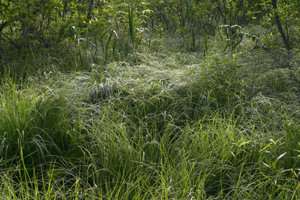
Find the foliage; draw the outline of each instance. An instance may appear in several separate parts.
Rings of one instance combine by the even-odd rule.
[[[299,137],[300,97],[299,54],[297,47],[299,35],[297,31],[299,14],[297,0],[278,0],[276,11],[269,0],[240,0],[236,1],[214,0],[182,0],[144,1],[50,0],[6,1],[0,2],[0,40],[1,44],[0,59],[0,191],[2,199],[207,199],[299,199]],[[294,50],[285,51],[281,35],[276,25],[276,12]]]

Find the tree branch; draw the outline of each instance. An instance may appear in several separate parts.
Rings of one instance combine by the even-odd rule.
[[[275,19],[276,21],[277,26],[282,38],[285,45],[288,51],[292,50],[291,49],[289,42],[285,34],[280,21],[280,18],[277,11],[275,11]],[[274,10],[278,9],[277,8],[277,0],[272,0],[272,3]]]

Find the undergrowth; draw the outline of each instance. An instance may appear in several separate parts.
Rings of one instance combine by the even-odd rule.
[[[251,49],[251,42],[245,39],[236,50],[223,54],[222,42],[212,37],[207,40],[211,46],[204,56],[202,51],[192,53],[181,47],[177,39],[167,38],[163,40],[153,38],[150,48],[146,42],[123,58],[110,62],[91,63],[88,49],[81,48],[83,65],[79,66],[79,56],[75,56],[77,70],[62,69],[71,60],[61,58],[53,59],[49,53],[47,59],[41,56],[25,62],[23,71],[17,71],[14,76],[6,67],[2,72],[0,95],[0,157],[0,183],[1,199],[300,199],[299,186],[299,121],[300,109],[297,67],[299,63],[296,51],[290,56],[281,51],[270,51]],[[19,68],[20,60],[16,60],[10,69]]]

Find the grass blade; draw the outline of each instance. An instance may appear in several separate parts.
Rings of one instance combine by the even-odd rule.
[[[137,46],[139,46],[144,35],[144,32],[142,33]]]
[[[237,34],[234,34],[229,40],[226,45],[223,51],[223,54],[232,42],[233,40],[237,38]],[[239,41],[238,44],[240,43]]]
[[[81,53],[80,45],[79,40],[80,42],[80,37],[79,39],[77,28],[76,30],[75,26],[72,26],[72,28],[73,28],[75,33],[75,37],[77,41],[78,45],[79,53],[81,65],[82,68],[83,65],[83,61]],[[75,54],[75,64],[77,68],[76,56]]]
[[[207,36],[204,30],[204,42],[205,46],[204,51],[204,57],[207,56],[207,51],[208,47],[207,42]]]
[[[115,31],[111,31],[111,32],[108,39],[106,46],[105,53],[105,61],[107,61],[108,53],[109,44],[111,40],[112,36],[114,32]]]
[[[132,7],[128,7],[128,11],[129,25],[129,34],[131,39],[131,43],[133,46],[134,40],[134,23],[133,16],[133,12],[135,8],[134,9],[134,5],[130,6]]]

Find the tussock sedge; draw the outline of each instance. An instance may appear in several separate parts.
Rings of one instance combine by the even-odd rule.
[[[217,39],[207,38],[206,44],[211,46],[204,52],[187,53],[183,50],[174,52],[165,47],[176,43],[174,39],[169,38],[164,40],[157,39],[156,47],[160,51],[150,51],[142,41],[137,51],[130,52],[127,60],[96,64],[89,62],[89,54],[80,57],[81,63],[87,65],[85,69],[74,72],[59,70],[64,66],[63,61],[44,61],[45,69],[36,74],[29,70],[23,76],[12,76],[8,71],[1,80],[0,95],[0,199],[296,199],[300,199],[299,181],[300,123],[299,83],[288,78],[291,73],[296,73],[299,61],[296,56],[292,57],[287,65],[283,65],[286,60],[282,52],[250,51],[251,42],[245,39],[235,51],[224,55]],[[81,53],[89,50],[82,46]],[[26,67],[30,68],[31,63],[25,63]]]

